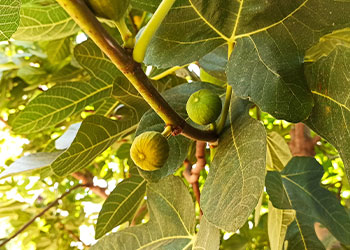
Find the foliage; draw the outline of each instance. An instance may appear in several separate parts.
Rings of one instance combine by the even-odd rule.
[[[223,0],[147,0],[103,1],[53,0],[0,0],[0,126],[5,133],[27,139],[15,155],[7,155],[6,167],[0,165],[0,221],[8,226],[0,230],[0,249],[82,249],[91,245],[91,249],[292,249],[349,249],[350,243],[350,129],[349,95],[350,83],[350,1],[300,0],[237,1]],[[169,144],[169,155],[162,167],[154,171],[145,171],[135,166],[129,154],[134,138],[147,131],[157,131],[166,136]],[[191,95],[205,88],[221,98],[205,113],[218,109],[221,100],[223,109],[217,120],[209,125],[200,125],[191,120],[186,111],[186,104]],[[310,147],[301,154],[293,148],[296,138],[304,138]],[[95,241],[87,241],[82,228],[95,227]],[[195,145],[195,141],[207,141],[208,146],[202,153]],[[16,235],[24,224],[38,214],[41,218],[28,224],[23,233]],[[297,135],[295,123],[310,126]],[[141,65],[133,60],[133,46],[137,46],[137,61],[141,58]],[[114,19],[114,2],[123,5]],[[0,143],[5,147],[9,141],[0,138]],[[93,204],[99,207],[94,211],[88,211]],[[39,214],[54,201],[52,208]],[[100,13],[108,5],[108,13]],[[322,235],[318,223],[326,233]]]

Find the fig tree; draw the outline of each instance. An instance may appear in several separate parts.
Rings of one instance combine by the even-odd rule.
[[[149,131],[141,134],[135,138],[133,142],[130,150],[130,154],[132,159],[137,166],[146,171],[152,171],[157,170],[163,166],[166,162],[168,158],[169,154],[169,145],[167,140],[161,133],[153,131]]]
[[[222,105],[221,100],[219,96],[208,89],[202,89],[192,94],[188,100],[186,106],[186,110],[191,120],[201,125],[207,125],[216,121],[220,114],[222,109]]]

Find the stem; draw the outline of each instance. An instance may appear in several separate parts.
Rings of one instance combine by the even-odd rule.
[[[21,233],[28,227],[38,218],[42,216],[44,214],[51,208],[57,204],[58,204],[58,201],[62,199],[69,194],[74,190],[85,185],[79,184],[78,184],[70,189],[64,193],[62,195],[52,202],[43,210],[20,228],[17,232],[0,244],[0,247],[4,246],[6,244],[17,236]]]
[[[170,126],[166,126],[162,133],[161,134],[165,137],[167,137],[171,135],[172,131],[172,127]]]
[[[130,31],[125,22],[125,18],[121,18],[120,20],[116,21],[115,20],[115,24],[121,35],[123,42],[124,42],[123,46],[126,48],[133,48],[134,46],[134,37],[133,39],[132,34]]]
[[[168,13],[175,1],[176,0],[163,0],[153,15],[151,19],[146,26],[136,44],[133,53],[133,57],[135,61],[140,63],[143,62],[145,55],[146,50],[153,36],[158,29],[163,20]]]
[[[222,115],[218,124],[217,129],[217,133],[220,134],[223,130],[225,126],[226,121],[228,114],[230,104],[231,100],[232,92],[232,87],[229,85],[227,85],[225,101],[222,113]]]
[[[104,199],[107,199],[108,196],[105,191],[108,189],[97,186],[94,186],[93,181],[94,176],[89,172],[87,170],[85,173],[77,172],[72,173],[71,175],[76,179],[81,181],[83,185],[87,187],[94,193]]]
[[[228,84],[227,84],[225,101],[223,109],[221,118],[218,124],[217,131],[218,134],[220,135],[220,134],[223,130],[224,129],[227,117],[230,104],[231,100],[232,92],[232,87]],[[229,60],[234,48],[235,43],[231,42],[229,42],[228,45],[228,60]]]
[[[189,65],[186,65],[181,67],[179,66],[175,66],[169,69],[168,69],[161,73],[155,76],[151,77],[152,80],[159,80],[173,73],[177,70],[187,66]]]
[[[136,63],[132,58],[108,33],[87,6],[83,0],[57,0],[57,1],[77,23],[82,29],[111,60],[115,65],[125,76],[153,109],[167,125],[171,125],[179,130],[185,136],[191,139],[203,141],[214,142],[217,140],[217,135],[211,131],[205,131],[195,128],[190,125],[180,116],[176,113],[155,88],[143,71],[140,64]]]

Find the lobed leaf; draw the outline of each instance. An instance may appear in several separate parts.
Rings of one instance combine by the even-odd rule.
[[[107,84],[98,80],[92,80],[89,82],[69,82],[56,85],[45,92],[39,95],[30,102],[23,111],[20,112],[12,122],[14,132],[23,134],[34,133],[40,131],[58,124],[66,119],[66,118],[83,111],[86,106],[99,100],[107,97],[111,94],[112,88],[112,84]]]
[[[248,111],[251,104],[233,95],[229,112],[230,126],[222,134],[219,139],[219,144],[201,195],[201,207],[206,218],[209,222],[226,231],[234,232],[242,227],[256,206],[263,190],[264,185],[266,156],[266,133],[264,128],[260,123],[249,116]]]
[[[350,15],[340,15],[336,13],[350,13],[350,2],[344,1],[303,0],[267,1],[235,1],[225,0],[217,1],[195,0],[179,0],[169,13],[152,40],[146,52],[145,63],[151,65],[165,68],[194,62],[223,44],[235,45],[227,67],[227,73],[228,81],[238,96],[249,99],[258,105],[262,110],[272,114],[275,118],[296,122],[306,119],[310,114],[313,104],[312,96],[305,82],[303,66],[305,51],[311,47],[320,37],[335,29],[347,27],[350,23]]]
[[[323,175],[323,168],[315,159],[306,157],[294,157],[283,170],[282,172],[269,172],[266,179],[267,191],[271,199],[272,204],[276,207],[281,208],[279,203],[274,202],[281,199],[281,193],[275,192],[269,192],[277,186],[276,179],[271,177],[279,175],[282,180],[279,184],[283,186],[278,187],[279,190],[285,190],[285,194],[292,209],[296,210],[296,223],[291,225],[287,232],[288,249],[325,249],[315,234],[314,223],[319,222],[329,230],[338,240],[344,244],[350,244],[350,217],[335,196],[329,191],[320,187],[320,181]]]
[[[96,239],[100,238],[111,230],[115,227],[127,221],[131,221],[138,209],[140,204],[144,197],[146,190],[146,181],[141,177],[136,175],[124,180],[116,186],[104,203],[99,215],[96,226],[96,233],[95,237]]]
[[[0,14],[1,18],[0,25],[0,41],[9,40],[13,34],[17,29],[19,25],[20,17],[19,13],[21,4],[21,0],[0,0]]]
[[[90,249],[95,250],[144,249],[191,249],[194,238],[195,228],[195,212],[192,198],[188,192],[187,188],[179,177],[170,176],[157,183],[151,183],[147,184],[147,203],[150,214],[150,219],[148,223],[132,227],[127,228],[116,233],[113,233],[103,238],[95,245]]]
[[[305,70],[309,86],[312,92],[315,101],[315,105],[309,118],[306,122],[308,126],[336,147],[340,154],[344,162],[345,172],[350,181],[350,132],[349,128],[350,118],[350,104],[349,100],[350,84],[350,42],[336,36],[329,37],[336,45],[327,55],[319,57],[317,61],[306,65]],[[327,43],[329,39],[325,39],[322,43]],[[348,35],[350,34],[348,30]]]
[[[111,120],[102,116],[93,115],[88,117],[83,121],[75,138],[70,147],[51,164],[51,167],[55,174],[61,176],[65,176],[71,173],[79,170],[89,165],[93,160],[110,146],[119,138],[131,133],[136,129],[130,121],[119,121]]]
[[[113,89],[112,96],[126,106],[131,112],[131,118],[135,124],[140,120],[142,116],[149,108],[148,104],[146,103],[137,91],[125,77],[116,67],[102,51],[95,45],[93,41],[88,40],[76,46],[74,53],[77,60],[82,67],[90,74],[93,79],[97,79],[102,82],[109,85],[113,85]]]
[[[66,12],[56,1],[52,0],[42,1],[44,0],[27,0],[22,2],[20,13],[20,21],[19,26],[16,32],[13,36],[14,39],[20,40],[33,41],[37,41],[54,40],[62,38],[75,34],[79,31],[79,27],[74,21]]]

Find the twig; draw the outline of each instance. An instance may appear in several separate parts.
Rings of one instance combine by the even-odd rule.
[[[314,157],[315,155],[315,147],[316,143],[320,140],[320,136],[315,136],[313,139],[310,135],[310,130],[305,124],[301,123],[294,124],[294,128],[290,131],[291,139],[289,146],[293,156],[309,156]]]
[[[167,124],[172,125],[175,130],[180,131],[182,135],[194,140],[213,142],[217,141],[218,137],[214,131],[202,130],[195,128],[188,123],[173,109],[152,84],[150,80],[144,72],[140,64],[135,62],[130,54],[130,51],[123,49],[108,33],[94,15],[83,0],[56,0],[67,12],[83,30],[110,59],[114,64],[124,75],[141,95],[152,108],[162,119]]]
[[[206,143],[204,142],[197,141],[196,146],[196,156],[197,160],[195,168],[192,168],[192,164],[187,160],[184,162],[185,166],[186,167],[184,173],[183,171],[183,175],[185,178],[192,186],[194,194],[199,205],[200,207],[200,195],[199,182],[198,182],[200,175],[201,170],[205,167],[206,163],[205,156]],[[203,215],[202,210],[200,210],[200,214]]]
[[[43,210],[20,228],[17,232],[0,244],[0,247],[4,246],[6,244],[17,236],[21,233],[28,227],[38,218],[42,216],[44,214],[51,208],[57,204],[58,204],[58,201],[62,199],[69,194],[74,190],[81,187],[86,186],[82,184],[79,184],[75,186],[68,190],[51,203]]]
[[[72,230],[67,229],[63,223],[59,223],[60,229],[61,229],[67,232],[75,241],[79,242],[83,243],[82,244],[85,248],[89,248],[90,246],[85,244],[83,241],[81,241],[80,237],[75,234]]]
[[[81,181],[83,185],[87,187],[94,193],[104,199],[106,199],[108,196],[105,191],[106,191],[106,188],[98,187],[100,186],[95,186],[93,183],[93,178],[94,176],[89,172],[83,173],[79,172],[75,172],[71,174],[74,178]]]

